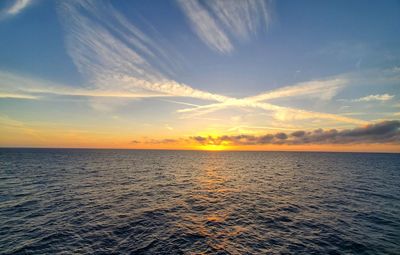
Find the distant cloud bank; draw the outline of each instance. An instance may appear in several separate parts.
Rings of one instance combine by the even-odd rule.
[[[353,144],[400,143],[400,121],[396,120],[390,121],[383,121],[375,124],[371,124],[366,126],[352,129],[339,130],[333,129],[327,130],[319,129],[312,131],[305,131],[301,130],[290,133],[267,134],[259,136],[249,135],[239,135],[229,136],[227,135],[215,137],[207,136],[194,136],[189,139],[203,145],[211,144],[218,145],[222,144],[239,145],[254,145],[281,144],[290,145],[313,144]]]

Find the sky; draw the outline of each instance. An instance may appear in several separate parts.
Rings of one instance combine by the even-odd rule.
[[[355,151],[400,152],[400,1],[383,1],[340,0],[330,1],[305,0],[295,1],[230,0],[97,1],[3,0],[0,4],[0,147],[133,148],[146,149]]]

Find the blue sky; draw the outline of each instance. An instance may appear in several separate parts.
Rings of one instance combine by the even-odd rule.
[[[96,131],[105,136],[114,137],[116,133],[125,134],[118,143],[128,145],[131,140],[161,139],[195,135],[245,133],[254,134],[284,130],[327,128],[351,128],[387,120],[399,119],[400,46],[400,1],[195,1],[78,1],[20,0],[0,2],[0,114],[3,124],[9,128],[10,137],[18,136],[19,132],[11,129],[16,122],[37,134],[25,141],[8,138],[4,145],[45,145],[49,139],[45,134],[48,127],[55,124],[54,139],[65,140],[64,133],[68,131],[84,134]]]

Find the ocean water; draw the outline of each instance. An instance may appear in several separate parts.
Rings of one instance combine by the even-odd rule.
[[[400,254],[400,154],[316,153],[266,152],[204,152],[182,151],[107,150],[26,149],[0,149],[0,254]]]

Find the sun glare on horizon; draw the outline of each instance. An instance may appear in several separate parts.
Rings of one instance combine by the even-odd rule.
[[[208,144],[207,145],[203,145],[199,147],[201,150],[212,151],[220,151],[229,150],[230,147],[229,147],[225,145]]]

